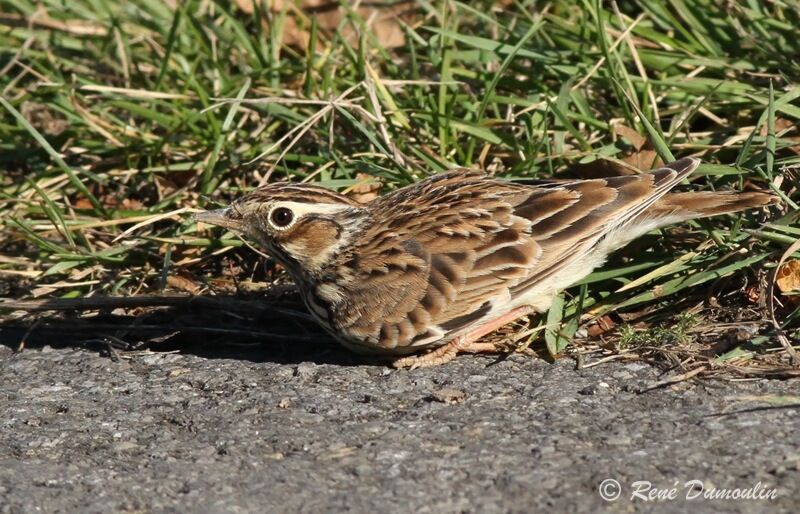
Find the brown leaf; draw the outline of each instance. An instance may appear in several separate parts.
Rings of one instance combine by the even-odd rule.
[[[614,133],[628,140],[638,152],[640,150],[648,143],[647,139],[631,128],[623,124],[614,125]]]
[[[202,288],[193,280],[189,277],[180,275],[168,275],[166,281],[168,286],[178,290],[187,292],[191,294],[198,294]]]
[[[792,141],[796,144],[789,145],[785,148],[797,154],[800,154],[800,137],[797,124],[791,120],[779,117],[775,121],[775,132],[784,140]]]
[[[54,136],[58,136],[68,129],[70,125],[69,121],[60,117],[45,104],[29,101],[24,101],[20,108],[20,113],[37,129],[47,135]]]
[[[269,3],[269,10],[276,15],[286,9],[286,16],[283,29],[283,43],[290,46],[307,48],[310,38],[310,19],[315,17],[319,30],[331,37],[339,28],[347,13],[338,2],[330,0],[303,0],[299,2],[288,0],[275,0]],[[365,22],[377,39],[380,45],[387,48],[393,48],[405,45],[405,33],[400,22],[412,25],[416,18],[417,8],[412,0],[403,0],[390,2],[371,2],[354,10]],[[341,36],[351,45],[358,45],[359,35],[352,23],[345,23],[340,32]],[[234,0],[240,10],[247,14],[253,14],[254,4],[259,6],[263,0]],[[268,31],[271,27],[265,21],[264,26]]]
[[[207,280],[209,285],[218,293],[221,292],[235,292],[237,283],[233,280],[229,278],[222,277],[220,278],[210,278]]]
[[[748,301],[753,304],[758,304],[760,299],[760,288],[756,284],[751,285],[745,289],[745,296]]]
[[[379,196],[378,195],[382,184],[370,175],[363,173],[358,173],[356,177],[359,182],[350,189],[347,196],[360,203],[365,204],[370,202]]]
[[[93,210],[93,204],[85,197],[81,197],[74,201],[72,206],[76,209],[83,210]]]
[[[646,148],[633,153],[623,158],[623,161],[640,170],[649,170],[663,166],[664,163],[654,150]]]
[[[121,203],[120,206],[124,209],[136,211],[145,209],[142,202],[136,199],[128,198],[124,198]]]
[[[780,291],[789,298],[792,303],[796,303],[800,302],[800,260],[795,259],[785,262],[778,270],[776,276],[776,283]]]
[[[627,140],[635,150],[621,159],[628,164],[639,170],[648,170],[663,166],[664,162],[658,156],[649,140],[631,128],[622,124],[614,125],[615,134]]]
[[[587,328],[587,332],[588,336],[592,337],[596,337],[606,333],[613,329],[616,325],[616,322],[608,315],[604,315],[598,318],[597,318],[595,322]]]
[[[796,124],[791,120],[780,117],[776,117],[774,129],[777,135],[778,134],[788,129],[796,128]],[[760,127],[759,134],[764,137],[768,134],[768,126],[765,124]]]

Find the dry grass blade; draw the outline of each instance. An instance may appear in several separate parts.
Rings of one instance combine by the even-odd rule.
[[[166,219],[173,219],[180,214],[188,212],[201,212],[200,210],[187,207],[183,207],[172,211],[151,216],[135,224],[124,231],[111,241],[115,243],[140,229],[141,228]]]
[[[701,365],[687,372],[667,378],[643,388],[638,391],[640,394],[660,388],[689,380],[708,370],[705,365]]]

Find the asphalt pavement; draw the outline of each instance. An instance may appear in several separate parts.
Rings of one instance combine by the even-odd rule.
[[[41,346],[14,353],[10,346],[0,345],[0,512],[223,512],[476,512],[798,512],[800,500],[800,382],[772,380],[687,382],[639,393],[662,378],[661,371],[641,362],[612,362],[580,371],[570,358],[551,363],[518,354],[501,361],[487,356],[463,356],[444,366],[409,371],[362,363],[337,349],[310,357],[307,352],[256,347],[226,351],[184,352],[129,352],[114,356],[95,349]]]

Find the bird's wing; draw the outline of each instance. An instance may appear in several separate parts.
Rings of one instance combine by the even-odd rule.
[[[698,167],[699,159],[685,158],[644,174],[563,183],[552,189],[543,188],[534,196],[515,207],[515,214],[531,221],[530,237],[542,248],[542,259],[525,279],[510,287],[512,296],[519,296],[536,285],[544,282],[595,250],[604,239],[610,236],[618,238],[620,244],[610,241],[604,247],[606,252],[615,249],[625,242],[639,235],[637,223],[654,204],[682,180]]]

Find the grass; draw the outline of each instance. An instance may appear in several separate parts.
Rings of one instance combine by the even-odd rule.
[[[687,312],[677,316],[673,323],[666,325],[658,325],[641,330],[639,330],[629,324],[622,325],[619,329],[619,340],[618,345],[622,348],[633,348],[646,346],[659,347],[667,345],[682,344],[686,344],[692,340],[691,329],[700,324],[699,320],[693,315]]]
[[[778,365],[788,364],[775,335],[800,339],[800,308],[776,291],[776,329],[763,308],[770,272],[798,235],[800,120],[800,44],[796,37],[800,8],[798,1],[720,3],[709,0],[594,1],[408,2],[388,14],[401,36],[400,46],[386,47],[387,29],[366,12],[343,5],[323,19],[284,2],[274,10],[265,2],[143,0],[119,3],[106,0],[0,0],[0,276],[6,296],[17,298],[146,294],[176,290],[186,292],[223,291],[272,283],[280,274],[272,262],[250,250],[235,235],[197,228],[187,212],[221,203],[259,184],[284,178],[313,181],[342,191],[378,182],[383,193],[453,166],[472,166],[509,178],[587,177],[624,172],[693,154],[705,161],[692,185],[694,189],[769,188],[784,199],[779,209],[692,223],[642,238],[564,295],[544,320],[546,346],[553,355],[562,352],[584,321],[611,315],[649,325],[699,306],[711,329],[719,322],[758,322],[758,335],[767,341],[752,352],[742,342],[737,366],[776,354]]]

